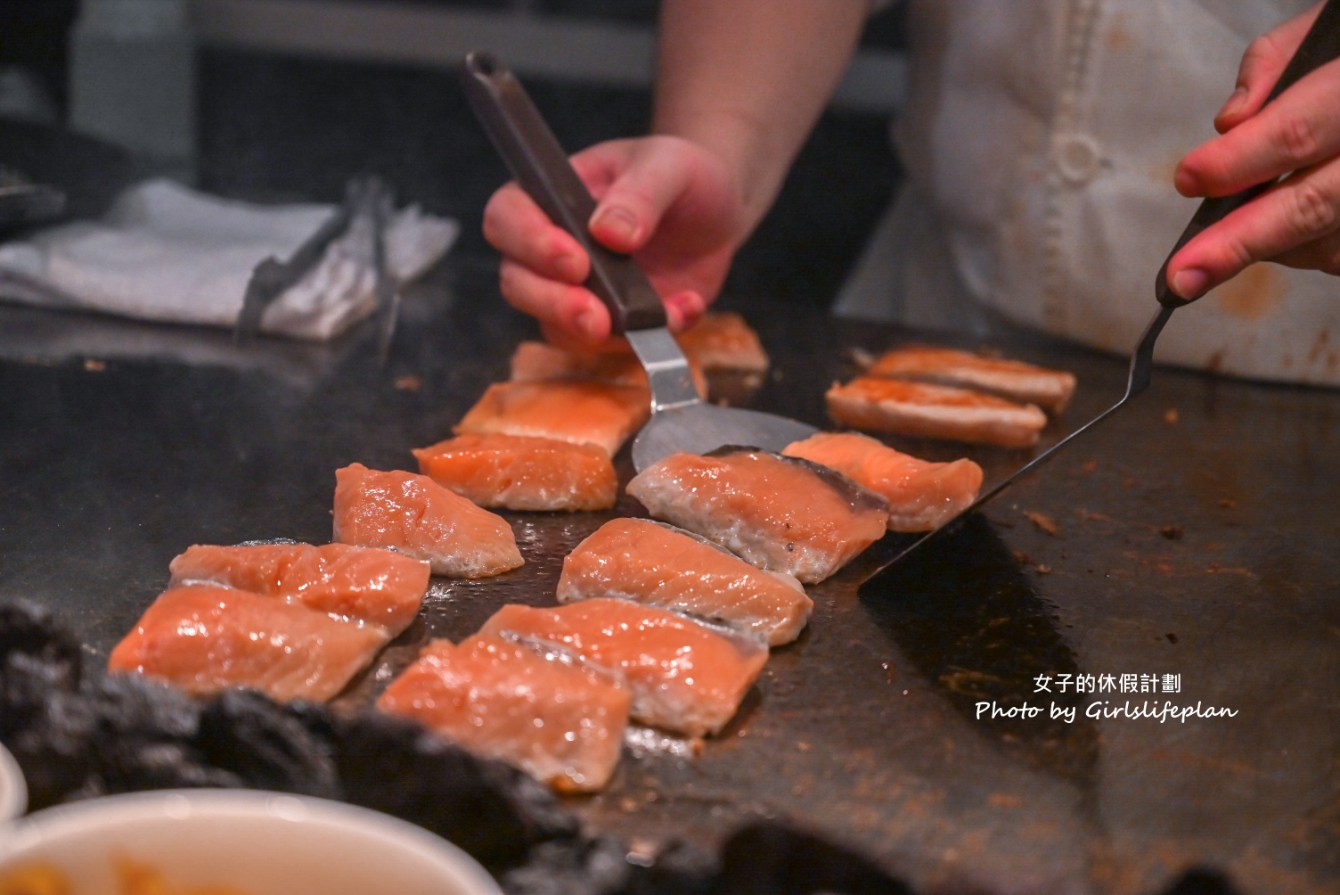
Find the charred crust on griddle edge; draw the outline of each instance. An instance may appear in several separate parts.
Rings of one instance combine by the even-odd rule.
[[[166,788],[245,787],[333,798],[400,817],[443,836],[482,862],[510,895],[804,895],[818,892],[895,895],[914,891],[860,854],[783,823],[761,822],[742,827],[724,843],[718,856],[681,842],[666,843],[652,861],[632,860],[627,844],[612,836],[588,836],[551,791],[508,764],[478,758],[435,737],[416,723],[370,711],[337,713],[320,703],[279,704],[254,691],[234,690],[206,700],[194,700],[175,689],[132,675],[84,677],[78,641],[43,609],[28,603],[0,604],[0,739],[16,757],[28,784],[30,810],[101,795]],[[1194,868],[1163,891],[1165,895],[1238,895],[1228,879],[1209,869]]]

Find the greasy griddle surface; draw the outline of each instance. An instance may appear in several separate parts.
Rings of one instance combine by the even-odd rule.
[[[1330,465],[1337,425],[1332,393],[1238,384],[1160,369],[1149,392],[1000,497],[973,524],[917,556],[873,593],[857,592],[862,569],[898,536],[811,592],[815,615],[800,641],[776,650],[735,722],[701,747],[651,736],[637,741],[603,794],[567,801],[590,826],[650,850],[679,837],[712,847],[748,819],[777,818],[838,838],[921,885],[1149,892],[1190,863],[1236,866],[1249,882],[1307,892],[1336,877],[1324,834],[1336,817],[1334,705],[1298,680],[1338,680],[1334,545],[1324,537],[1340,499]],[[480,269],[451,267],[410,293],[390,363],[376,363],[369,330],[322,349],[266,341],[239,353],[223,333],[159,329],[3,308],[4,489],[0,491],[0,597],[42,601],[81,636],[95,667],[166,583],[168,560],[191,544],[282,538],[328,541],[334,470],[355,460],[377,468],[414,468],[410,450],[440,440],[489,383],[505,377],[511,348],[534,329],[497,299]],[[564,554],[609,517],[642,511],[626,497],[612,514],[509,514],[527,565],[484,581],[434,580],[420,617],[338,704],[366,705],[430,637],[465,637],[506,601],[550,605]],[[785,319],[764,303],[739,302],[775,361],[752,406],[822,425],[824,387],[852,372],[851,351],[934,337],[802,315]],[[1179,701],[1235,707],[1238,719],[1187,725],[1083,717],[1096,694],[1038,692],[1038,681],[1063,675],[1180,675]],[[1123,388],[1126,361],[1019,335],[993,343],[1009,355],[1074,370],[1081,384],[1073,405],[1047,435],[1048,442],[1112,403]],[[986,467],[988,484],[1028,459],[1030,452],[894,441],[927,458],[971,455]],[[978,716],[982,702],[1011,710],[1041,705],[1079,708],[1076,720]]]

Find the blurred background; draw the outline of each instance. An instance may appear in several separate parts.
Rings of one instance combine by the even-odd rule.
[[[490,49],[517,71],[567,149],[646,129],[657,0],[6,0],[0,4],[0,116],[96,137],[127,148],[154,170],[220,195],[258,200],[339,200],[351,175],[376,172],[390,181],[400,199],[461,221],[460,251],[487,251],[477,226],[485,199],[507,177],[455,86],[455,67],[468,49]],[[777,207],[739,260],[727,288],[828,303],[897,184],[887,130],[902,94],[901,25],[895,8],[873,17],[848,77],[809,142]]]

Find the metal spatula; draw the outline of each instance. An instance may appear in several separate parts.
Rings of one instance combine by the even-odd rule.
[[[649,375],[652,416],[633,441],[632,460],[639,472],[674,452],[704,453],[725,445],[741,445],[776,451],[815,432],[814,427],[789,419],[746,409],[718,407],[700,400],[685,356],[670,333],[662,301],[646,277],[630,257],[611,252],[593,240],[587,228],[596,203],[568,161],[564,151],[515,76],[497,58],[478,52],[466,56],[461,78],[472,109],[519,184],[553,221],[573,235],[591,257],[591,274],[586,285],[610,310],[615,332],[624,334]]]
[[[1035,469],[1074,439],[1114,413],[1149,387],[1152,375],[1154,346],[1158,337],[1174,311],[1191,302],[1171,292],[1167,284],[1167,266],[1173,255],[1197,234],[1257,197],[1275,184],[1271,180],[1229,196],[1206,199],[1200,205],[1158,272],[1154,292],[1160,306],[1132,351],[1126,391],[1116,403],[1073,431],[981,495],[968,507],[911,543],[871,571],[866,583],[933,539],[956,527],[967,516],[977,510],[1022,476]],[[1267,98],[1267,104],[1303,76],[1325,63],[1340,57],[1340,0],[1328,0]]]

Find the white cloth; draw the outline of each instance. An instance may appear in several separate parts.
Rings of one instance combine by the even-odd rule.
[[[153,179],[127,189],[103,219],[64,224],[0,246],[0,296],[25,303],[94,310],[137,319],[231,327],[237,319],[253,268],[268,256],[285,262],[335,211],[334,206],[313,204],[267,206],[213,197],[165,180]],[[357,215],[344,235],[329,246],[321,262],[270,305],[260,323],[262,332],[315,341],[329,340],[375,310],[371,221]],[[393,213],[386,225],[387,268],[399,283],[417,277],[448,250],[458,234],[458,223],[408,207]]]
[[[1233,90],[1238,64],[1249,41],[1310,5],[1307,0],[909,0],[909,97],[894,134],[909,184],[839,299],[837,313],[964,330],[965,317],[981,333],[992,309],[1011,320],[1112,352],[1128,355],[1154,311],[1154,280],[1160,266],[1199,203],[1179,196],[1171,185],[1174,165],[1185,152],[1214,135],[1212,117]],[[1246,377],[1340,385],[1340,279],[1261,263],[1174,316],[1156,347],[1156,360]]]

